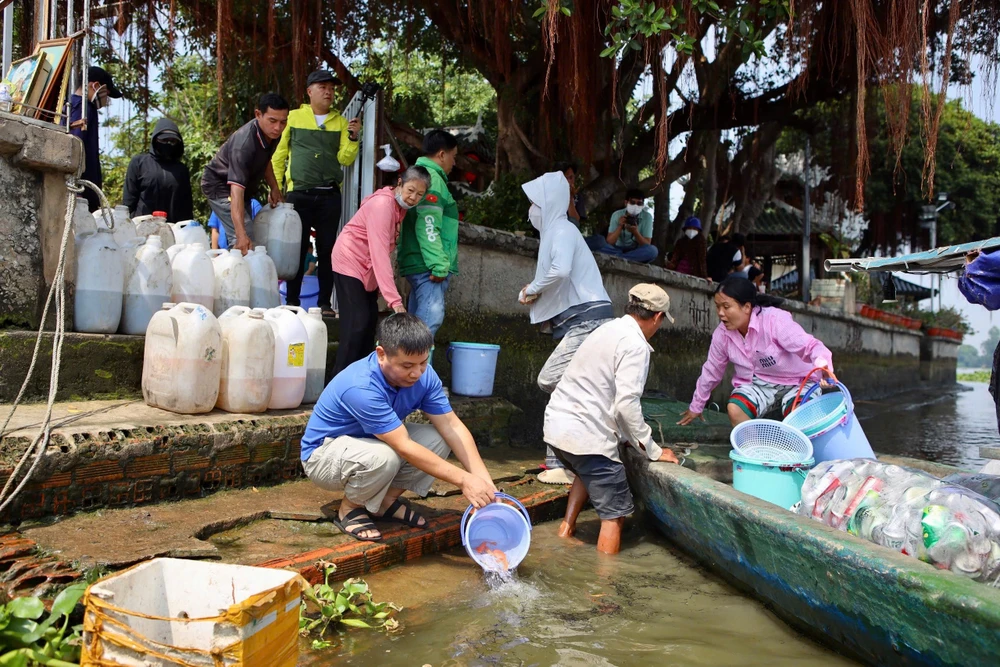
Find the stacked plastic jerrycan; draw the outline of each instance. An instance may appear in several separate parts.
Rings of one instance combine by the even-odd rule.
[[[207,248],[211,248],[211,240],[205,228],[199,223],[193,220],[188,220],[170,224],[173,232],[175,244],[194,244],[201,243]]]
[[[268,405],[268,409],[292,409],[301,405],[305,393],[307,372],[306,361],[306,352],[308,341],[308,334],[303,323],[292,311],[280,308],[265,310],[265,319],[272,327],[275,338],[274,370],[271,397]]]
[[[173,285],[172,269],[166,252],[162,246],[161,236],[152,235],[145,239],[138,239],[128,242],[125,247],[125,280],[120,333],[138,335],[144,334],[152,317],[161,307],[163,303],[171,301]]]
[[[146,238],[152,235],[156,235],[160,238],[162,247],[165,250],[174,245],[175,241],[173,229],[166,221],[166,213],[161,211],[157,211],[150,215],[137,217],[132,219],[135,225],[137,237]]]
[[[121,205],[114,206],[112,217],[114,227],[113,232],[115,241],[120,247],[124,245],[126,241],[137,237],[135,225],[129,215],[128,207]],[[108,228],[102,209],[99,209],[92,214],[98,227]]]
[[[328,343],[328,331],[322,317],[322,312],[320,308],[311,308],[307,311],[301,307],[285,305],[281,308],[292,311],[300,318],[304,325],[308,336],[306,355],[306,387],[302,403],[311,404],[317,401],[325,386],[325,377]]]
[[[214,314],[219,317],[230,308],[234,306],[250,307],[251,284],[251,271],[240,250],[210,250],[207,254],[212,260],[214,275]]]
[[[153,316],[147,328],[142,377],[142,393],[147,405],[182,414],[197,414],[211,411],[216,404],[220,386],[222,336],[220,324],[211,311],[201,304],[192,303],[166,304]]]
[[[95,219],[89,211],[89,203],[85,198],[78,196],[75,204],[73,220],[73,230],[75,242],[78,249],[82,242],[82,236],[89,232],[96,232],[98,227]]]
[[[264,319],[264,311],[240,306],[234,306],[225,311],[219,318],[222,334],[221,372],[218,398],[215,406],[231,413],[259,413],[265,411],[270,400],[274,369],[275,337],[273,329]]]
[[[124,281],[124,269],[121,251],[110,230],[101,226],[96,231],[83,234],[77,254],[74,306],[74,330],[83,333],[115,333],[118,329],[121,317]]]
[[[211,260],[206,253],[206,246],[200,243],[180,246],[176,245],[170,249],[179,248],[173,254],[171,261],[173,280],[173,302],[178,303],[195,303],[205,306],[210,312],[214,309],[215,275]]]
[[[282,203],[273,209],[266,206],[259,212],[253,223],[253,237],[257,245],[264,245],[276,268],[279,279],[288,280],[293,279],[299,270],[302,223],[292,204]]]
[[[280,303],[280,297],[278,291],[278,277],[274,263],[267,253],[265,246],[259,245],[244,258],[250,268],[250,278],[251,282],[250,303],[250,308],[261,308],[265,309],[278,307]]]

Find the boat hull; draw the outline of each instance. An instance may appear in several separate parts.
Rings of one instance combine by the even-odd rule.
[[[1000,665],[1000,591],[844,533],[739,492],[719,482],[676,465],[648,462],[628,447],[624,459],[636,500],[668,539],[726,579],[768,604],[787,623],[844,653],[871,665]]]

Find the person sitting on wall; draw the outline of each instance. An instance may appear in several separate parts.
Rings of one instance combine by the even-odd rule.
[[[213,212],[208,221],[207,225],[211,231],[211,245],[212,249],[229,249],[228,240],[225,229],[217,215]],[[251,219],[255,218],[262,208],[262,204],[256,199],[250,199],[250,213]],[[266,239],[259,239],[255,245],[266,245]]]
[[[528,213],[529,222],[541,233],[535,279],[523,288],[519,296],[519,303],[530,304],[530,322],[551,328],[553,338],[560,341],[538,374],[538,387],[551,395],[568,365],[585,339],[600,326],[614,318],[613,308],[592,252],[588,249],[580,232],[567,218],[567,205],[571,191],[565,178],[558,172],[550,172],[521,186],[531,204]],[[548,449],[544,470],[538,481],[555,484],[570,484],[574,480],[563,468],[563,463]]]
[[[706,257],[707,247],[700,220],[692,216],[687,219],[683,226],[683,235],[676,243],[670,259],[666,265],[667,269],[681,273],[705,279],[708,278]]]
[[[591,248],[596,251],[621,257],[630,261],[645,263],[654,262],[660,251],[652,244],[653,222],[652,214],[645,208],[645,194],[640,189],[630,189],[626,192],[625,207],[613,213],[610,220],[609,230],[604,243]]]
[[[471,504],[479,509],[494,501],[497,490],[467,427],[454,413],[435,370],[427,364],[433,337],[428,327],[412,313],[394,313],[383,320],[378,327],[378,345],[373,353],[347,367],[327,385],[313,410],[301,442],[301,460],[306,476],[321,488],[345,493],[334,523],[347,534],[363,541],[382,541],[373,519],[424,528],[428,522],[400,496],[407,489],[425,498],[435,478],[456,485]],[[431,424],[402,423],[415,408],[422,410]],[[444,460],[452,451],[465,470]]]
[[[744,261],[745,235],[738,233],[721,236],[709,249],[707,253],[707,270],[710,279],[715,282],[720,282],[734,272],[744,269]]]
[[[686,426],[701,417],[712,391],[720,382],[729,363],[734,364],[733,391],[728,402],[727,410],[732,426],[762,416],[779,407],[783,416],[789,414],[801,380],[815,367],[824,367],[832,373],[832,353],[822,342],[805,332],[790,313],[777,307],[783,300],[759,293],[755,285],[745,278],[730,276],[717,286],[714,299],[720,323],[713,333],[707,359],[702,368],[691,403],[677,423]],[[809,382],[803,390],[807,390],[815,383]]]
[[[653,461],[679,462],[670,449],[663,449],[653,440],[651,429],[644,419],[640,402],[647,378],[651,348],[648,342],[666,319],[673,323],[669,310],[670,297],[660,286],[640,283],[631,289],[624,316],[605,323],[586,339],[572,359],[545,410],[543,437],[554,453],[576,476],[570,491],[565,517],[559,528],[559,537],[571,537],[575,531],[577,518],[585,502],[590,499],[602,523],[596,549],[612,555],[619,552],[623,520],[634,511],[633,500],[619,452],[619,443],[627,442]]]

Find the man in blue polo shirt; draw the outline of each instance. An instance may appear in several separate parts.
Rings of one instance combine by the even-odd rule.
[[[391,314],[379,325],[376,351],[346,368],[331,381],[317,401],[301,442],[301,459],[307,477],[323,489],[345,492],[335,523],[347,534],[364,541],[379,541],[383,538],[372,519],[396,522],[416,527],[426,526],[426,520],[399,496],[407,490],[426,497],[435,478],[457,485],[470,503],[479,509],[493,501],[497,490],[468,429],[454,413],[435,371],[427,363],[434,338],[427,326],[412,313]],[[403,424],[403,420],[414,410],[421,409],[431,424]],[[465,470],[444,460],[453,451]]]

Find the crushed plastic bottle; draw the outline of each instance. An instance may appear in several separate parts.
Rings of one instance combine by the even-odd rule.
[[[804,482],[798,513],[861,538],[917,558],[932,565],[990,584],[1000,579],[1000,506],[992,500],[977,493],[978,489],[992,489],[992,480],[985,480],[980,476],[954,476],[943,481],[922,472],[863,459],[824,462],[814,468]]]
[[[13,99],[8,84],[4,83],[0,85],[0,112],[11,113],[13,106]]]

